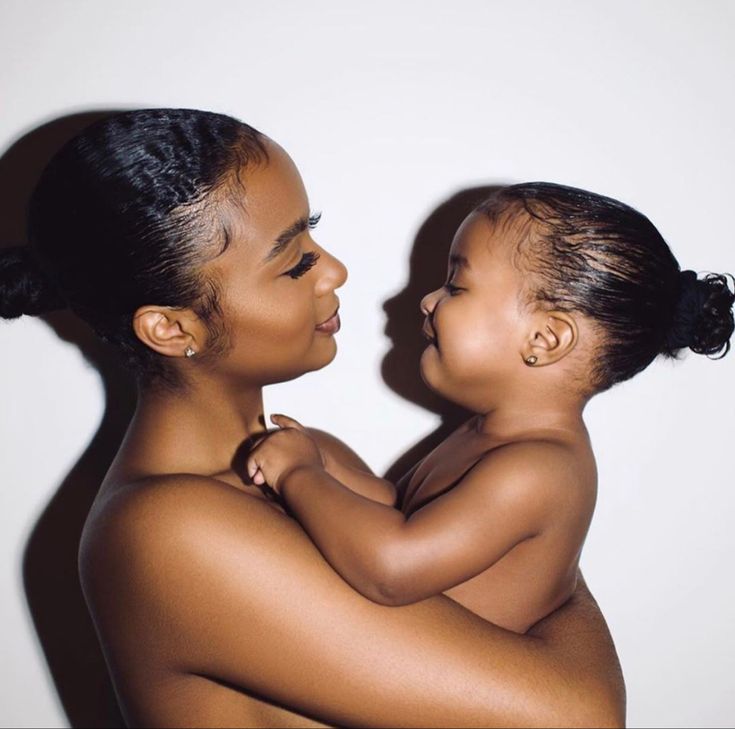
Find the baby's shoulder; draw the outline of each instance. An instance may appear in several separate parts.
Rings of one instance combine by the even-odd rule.
[[[530,437],[512,441],[490,449],[483,455],[482,462],[487,467],[517,469],[530,475],[542,473],[547,474],[551,471],[558,471],[565,474],[578,471],[587,461],[591,455],[591,451],[581,442],[567,438],[539,437]]]
[[[341,463],[366,472],[373,473],[370,468],[357,454],[357,453],[341,440],[328,432],[312,427],[306,427],[308,433],[317,444],[322,452]]]
[[[582,443],[567,439],[559,439],[551,437],[533,437],[510,442],[489,450],[472,470],[473,476],[516,499],[532,500],[538,504],[558,505],[562,501],[594,501],[596,490],[596,470],[591,450]]]

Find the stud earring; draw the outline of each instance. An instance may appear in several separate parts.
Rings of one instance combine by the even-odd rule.
[[[533,366],[537,363],[538,359],[535,355],[531,355],[525,359],[525,363],[529,366]]]
[[[187,346],[184,352],[185,356],[189,358],[193,357],[196,353],[194,349],[190,346]]]

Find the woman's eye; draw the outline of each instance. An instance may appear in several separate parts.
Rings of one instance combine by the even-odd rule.
[[[299,278],[309,271],[317,262],[319,258],[319,254],[315,252],[311,251],[303,254],[303,255],[299,262],[295,266],[284,273],[283,275],[287,275],[294,279]]]
[[[447,282],[444,286],[445,290],[449,293],[450,296],[454,296],[463,290],[463,289],[454,285],[450,282]]]
[[[308,221],[308,227],[313,230],[319,223],[322,216],[322,212],[318,212],[309,216]]]

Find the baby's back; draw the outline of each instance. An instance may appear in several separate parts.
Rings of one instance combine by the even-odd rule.
[[[566,601],[575,589],[580,554],[593,512],[596,498],[596,466],[586,431],[557,433],[536,433],[512,442],[495,443],[486,435],[478,434],[470,421],[447,439],[418,465],[404,491],[401,508],[408,516],[434,501],[440,502],[472,474],[476,480],[484,471],[491,475],[481,488],[487,493],[506,492],[486,500],[473,494],[478,515],[489,531],[508,531],[507,549],[484,570],[446,590],[445,594],[486,620],[521,634]],[[532,525],[525,534],[517,526],[526,520]],[[499,515],[495,508],[498,504],[503,513]],[[494,461],[503,465],[494,469]]]
[[[515,547],[498,562],[477,576],[450,589],[444,593],[484,619],[515,632],[524,633],[533,625],[564,603],[572,594],[576,586],[578,559],[582,538],[574,541],[574,534],[568,540],[561,536],[542,535],[523,542]]]

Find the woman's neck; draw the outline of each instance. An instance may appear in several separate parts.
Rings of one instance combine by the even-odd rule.
[[[170,473],[188,473],[211,475],[229,471],[239,448],[246,439],[264,430],[262,387],[241,387],[236,390],[209,382],[205,385],[195,385],[183,392],[142,389],[139,394],[137,407],[119,454],[125,463],[125,471],[142,475]]]

